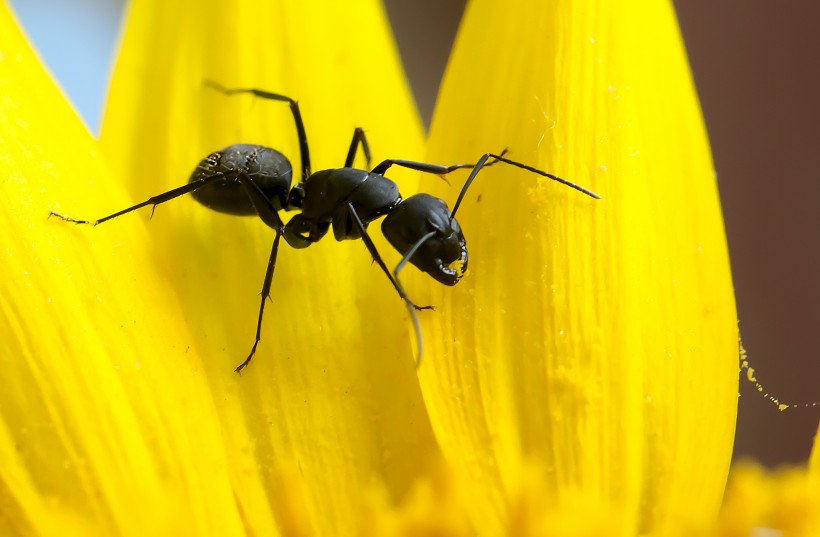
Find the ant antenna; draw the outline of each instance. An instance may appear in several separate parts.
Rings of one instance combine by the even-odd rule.
[[[410,259],[425,242],[436,235],[437,231],[431,231],[420,238],[407,252],[394,269],[393,274],[396,282],[400,290],[400,294],[405,292],[399,280],[399,273],[404,267]],[[416,368],[420,366],[423,355],[423,340],[420,325],[416,311],[417,307],[405,297],[405,302],[413,324],[415,332],[417,344]],[[428,306],[421,309],[431,309]]]
[[[476,164],[465,183],[458,197],[450,216],[450,221],[452,221],[468,189],[481,169],[496,162],[503,162],[526,170],[551,179],[583,193],[595,199],[600,199],[599,195],[581,186],[559,177],[519,162],[504,158],[505,150],[501,155],[497,155],[489,153],[483,155]],[[486,163],[489,158],[495,159],[490,164]]]

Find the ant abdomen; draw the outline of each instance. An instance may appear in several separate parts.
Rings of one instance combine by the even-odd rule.
[[[201,204],[215,211],[240,216],[256,216],[258,212],[242,183],[249,180],[260,189],[276,210],[281,210],[286,207],[292,179],[292,166],[285,155],[269,147],[250,144],[236,144],[211,153],[200,162],[189,179],[189,184],[222,174],[222,178],[194,190],[191,194]]]

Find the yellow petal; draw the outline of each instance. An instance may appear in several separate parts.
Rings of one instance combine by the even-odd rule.
[[[818,489],[820,489],[820,423],[819,423],[817,432],[814,439],[814,443],[809,462],[809,472],[810,478]]]
[[[230,478],[250,531],[261,534],[270,532],[269,501],[282,495],[276,476],[295,467],[305,482],[306,510],[318,534],[350,534],[365,487],[374,480],[383,480],[394,500],[408,492],[415,476],[426,471],[438,455],[424,407],[413,362],[408,321],[401,301],[360,241],[337,243],[329,238],[306,250],[292,251],[282,241],[257,355],[241,377],[231,371],[248,355],[255,333],[260,291],[274,233],[257,218],[240,218],[213,213],[186,197],[158,206],[148,228],[157,262],[177,292],[193,338],[190,353],[200,358],[216,403],[225,448],[231,455]],[[271,145],[289,156],[296,170],[300,169],[295,127],[287,105],[243,96],[227,96],[203,86],[206,79],[231,87],[257,87],[299,99],[315,170],[342,166],[355,126],[365,127],[376,161],[387,157],[417,159],[421,156],[421,129],[402,76],[381,7],[373,0],[350,2],[210,2],[136,2],[132,7],[105,114],[101,139],[118,178],[127,184],[136,202],[185,183],[199,161],[210,152],[237,142]],[[149,209],[109,223],[122,229],[149,219]],[[157,360],[173,362],[182,359],[182,350],[169,347]],[[96,207],[95,217],[121,208],[112,203]],[[414,190],[413,180],[400,182],[402,189]]]
[[[382,491],[373,491],[370,495],[362,519],[362,527],[359,534],[363,537],[424,536],[451,537],[464,537],[475,535],[475,531],[471,529],[465,515],[463,480],[451,472],[449,468],[440,467],[429,478],[418,481],[399,507],[391,509],[390,501]]]
[[[129,227],[99,228],[93,234],[49,216],[49,210],[88,210],[103,203],[124,204],[127,198],[108,173],[94,141],[40,65],[4,3],[0,2],[0,191],[0,226],[4,229],[0,257],[0,366],[3,372],[0,383],[0,535],[155,535],[185,529],[196,535],[229,535],[242,528],[226,466],[227,456],[198,358],[184,351],[193,342],[172,287],[152,264],[147,234],[141,221]],[[172,354],[174,363],[161,359]]]
[[[509,148],[509,157],[567,178],[601,194],[600,202],[555,182],[500,164],[481,173],[457,213],[470,249],[470,271],[459,286],[447,290],[411,273],[407,278],[416,302],[437,304],[439,311],[423,317],[429,352],[420,374],[434,431],[448,461],[466,467],[472,478],[472,519],[482,534],[497,535],[509,521],[509,499],[521,480],[522,464],[529,460],[544,470],[548,486],[542,503],[547,507],[578,493],[616,517],[611,524],[627,532],[662,531],[679,520],[709,521],[719,506],[731,451],[737,395],[737,329],[730,273],[715,180],[703,123],[671,6],[668,2],[527,1],[501,2],[475,0],[466,13],[438,103],[430,140],[430,160],[443,163],[475,161],[482,153]],[[460,183],[449,188],[432,178],[421,186],[454,203]]]
[[[714,531],[711,535],[731,537],[743,535],[756,535],[760,529],[791,537],[813,537],[820,534],[820,485],[805,468],[783,468],[773,471],[768,471],[750,462],[743,462],[734,466],[731,473],[719,519]]]

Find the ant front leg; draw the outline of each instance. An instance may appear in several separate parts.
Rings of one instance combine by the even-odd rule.
[[[370,149],[364,130],[358,126],[354,131],[354,133],[344,165],[345,168],[349,168],[353,167],[359,144],[361,146],[365,156],[367,169],[369,169],[371,165],[371,154]]]
[[[391,282],[399,294],[401,298],[416,310],[422,310],[435,309],[431,306],[417,306],[410,300],[400,283],[394,279],[379,253],[375,245],[367,232],[363,223],[352,203],[348,202],[348,207],[354,223],[358,229],[364,242],[375,262],[380,266]]]
[[[423,346],[421,331],[416,311],[421,310],[435,309],[431,306],[418,306],[410,300],[401,284],[397,278],[393,276],[382,259],[375,245],[367,232],[363,223],[352,203],[348,202],[348,207],[354,223],[357,227],[365,244],[373,259],[380,267],[386,275],[406,305],[411,318],[416,336],[418,352],[417,361],[417,366],[421,361]],[[412,251],[410,255],[419,247],[417,245]],[[397,267],[395,274],[401,268]],[[401,264],[406,262],[406,260],[402,260]],[[428,235],[425,240],[430,237]]]

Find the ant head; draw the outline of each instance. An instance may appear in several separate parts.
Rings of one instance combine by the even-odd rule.
[[[450,218],[450,211],[445,202],[428,194],[417,194],[401,202],[385,219],[382,224],[382,232],[391,244],[403,255],[411,255],[409,261],[418,268],[443,284],[453,286],[460,280],[467,268],[468,256],[465,238],[457,221]]]

